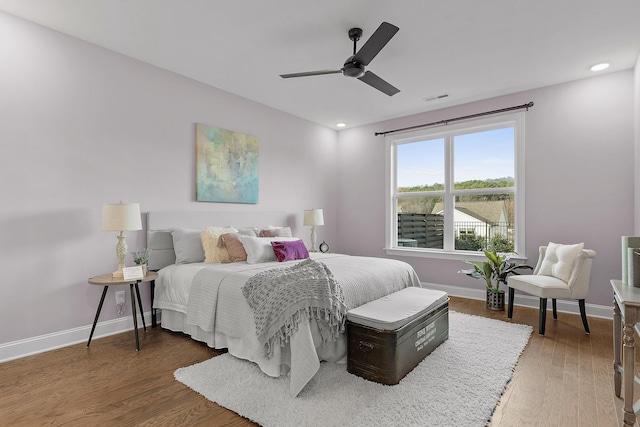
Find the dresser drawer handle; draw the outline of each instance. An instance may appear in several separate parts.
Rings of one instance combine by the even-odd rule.
[[[359,341],[359,348],[364,352],[368,353],[374,350],[374,345],[370,343],[362,341]]]

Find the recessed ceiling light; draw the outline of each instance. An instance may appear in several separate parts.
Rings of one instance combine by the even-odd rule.
[[[600,71],[605,69],[609,67],[610,64],[608,63],[601,63],[594,65],[591,67],[590,68],[591,71]]]
[[[346,123],[340,122],[341,123],[337,123],[336,126],[336,127],[341,128],[342,128],[346,127]]]

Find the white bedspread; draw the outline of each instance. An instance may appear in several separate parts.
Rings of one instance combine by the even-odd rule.
[[[273,356],[267,360],[263,355],[262,348],[257,339],[252,311],[242,294],[241,287],[249,277],[262,271],[290,266],[299,261],[273,262],[258,264],[241,263],[172,265],[160,270],[156,285],[154,308],[179,312],[184,315],[184,325],[169,327],[184,332],[214,348],[227,348],[231,355],[256,362],[268,376],[290,375],[290,394],[296,396],[317,372],[321,360],[333,362],[345,361],[346,355],[346,335],[334,343],[324,346],[314,321],[301,326],[291,338],[290,345],[275,349]],[[406,287],[420,285],[417,275],[409,264],[396,260],[331,254],[311,253],[312,258],[326,264],[343,290],[348,310]],[[165,326],[165,315],[163,311],[162,326]]]

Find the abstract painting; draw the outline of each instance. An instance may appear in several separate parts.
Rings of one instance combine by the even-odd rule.
[[[215,127],[202,124],[196,124],[196,200],[210,202],[247,203],[258,204],[259,176],[259,141],[256,137]]]

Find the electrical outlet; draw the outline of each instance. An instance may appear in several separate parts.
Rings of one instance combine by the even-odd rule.
[[[117,291],[115,294],[115,298],[116,304],[125,304],[125,291]]]
[[[116,306],[118,315],[122,315],[125,303],[125,291],[117,291],[115,294]]]

